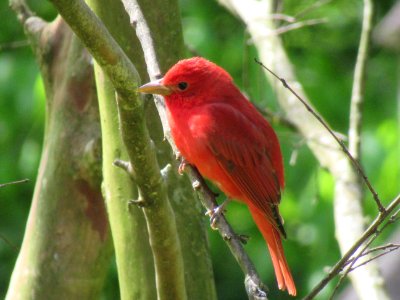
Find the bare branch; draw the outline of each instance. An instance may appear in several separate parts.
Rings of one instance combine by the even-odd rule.
[[[357,159],[354,158],[349,151],[342,140],[338,137],[336,135],[330,128],[326,123],[313,109],[305,100],[301,97],[287,84],[286,80],[280,77],[267,67],[261,62],[256,59],[254,60],[269,72],[280,81],[281,81],[282,85],[292,93],[306,108],[324,127],[336,141],[339,145],[344,153],[346,154],[351,161],[366,184],[370,191],[378,207],[380,212],[384,212],[385,209],[382,204],[379,198],[377,193],[370,182]]]
[[[297,129],[295,125],[291,120],[268,109],[253,103],[254,105],[261,114],[269,121],[274,124],[278,124],[288,128],[293,131],[297,131]]]
[[[327,168],[332,174],[336,180],[335,191],[335,216],[338,211],[349,211],[341,206],[343,197],[353,197],[354,192],[352,183],[354,174],[351,161],[343,151],[348,149],[336,134],[326,134],[327,126],[322,125],[318,119],[323,119],[317,114],[312,116],[304,109],[304,105],[308,111],[313,110],[306,97],[303,88],[296,78],[295,73],[282,44],[279,36],[273,34],[276,29],[268,14],[274,13],[273,1],[262,0],[258,1],[254,0],[243,1],[235,0],[218,0],[221,4],[245,23],[253,41],[258,50],[261,59],[273,67],[275,73],[285,78],[282,82],[283,86],[276,87],[277,98],[281,106],[306,140],[308,145],[322,166]],[[350,240],[350,250],[342,250],[344,254],[344,259],[338,262],[338,269],[333,269],[333,273],[342,269],[342,264],[346,262],[368,238],[373,232],[367,230],[367,236],[363,235],[361,240],[353,245],[354,237]],[[347,215],[352,224],[362,231],[364,225],[361,205],[357,202],[351,206],[352,214]],[[380,215],[388,215],[375,191],[369,182],[368,178],[363,178],[371,191],[380,210]],[[311,299],[317,295],[335,275],[332,274],[322,280],[307,299]],[[379,294],[376,277],[370,276],[368,289],[364,288],[364,294],[371,292]],[[273,84],[275,77],[269,73],[265,72],[269,81]],[[288,88],[288,82],[297,91],[294,95]],[[305,103],[301,103],[298,98],[299,94]],[[316,144],[315,139],[321,141]],[[372,271],[363,273],[371,274]],[[330,145],[326,147],[320,145]]]
[[[34,16],[33,12],[30,9],[26,3],[25,0],[11,0],[10,2],[10,6],[16,13],[19,21],[23,24],[25,23],[28,18]]]
[[[363,252],[367,249],[374,240],[376,237],[379,230],[377,229],[373,236],[368,242],[364,244],[361,250],[359,250],[357,255],[347,267],[343,267],[346,269],[342,273],[329,299],[329,300],[333,299],[333,297],[336,292],[343,281],[344,279],[347,275],[352,267],[361,256]]]
[[[18,19],[23,26],[27,35],[30,40],[30,43],[34,50],[36,51],[40,46],[39,38],[47,22],[40,18],[35,16],[35,15],[30,9],[25,0],[10,0],[10,6],[16,14]]]
[[[364,242],[374,234],[376,233],[379,227],[389,216],[396,209],[400,203],[400,195],[398,195],[386,208],[384,212],[381,212],[378,216],[370,225],[363,234],[353,245],[342,257],[329,272],[312,290],[303,300],[310,300],[314,298],[329,282],[331,280],[343,269],[347,262],[351,257]]]
[[[372,0],[364,0],[364,12],[361,36],[360,41],[355,69],[354,73],[353,86],[351,98],[349,138],[349,151],[355,159],[359,159],[360,155],[361,126],[362,122],[362,110],[364,98],[366,77],[366,69],[372,28],[373,12],[373,5]]]
[[[313,26],[325,23],[327,22],[327,20],[323,18],[321,19],[316,19],[300,21],[298,22],[283,26],[280,27],[275,30],[274,34],[280,35],[281,34],[294,30],[302,28],[308,26]]]
[[[240,237],[235,233],[228,223],[223,215],[214,223],[216,227],[228,245],[231,251],[241,267],[245,275],[245,280],[246,290],[249,296],[253,299],[267,300],[267,288],[262,282],[253,264],[243,248]],[[154,48],[154,43],[151,32],[142,13],[140,6],[136,1],[123,1],[126,11],[130,17],[131,23],[135,25],[136,31],[144,52],[150,79],[155,79],[160,77],[161,71],[159,59]],[[204,180],[196,168],[188,165],[186,169],[193,187],[195,188],[204,206],[209,210],[215,209],[218,206],[213,192],[208,187]],[[176,156],[178,151],[169,133],[169,127],[166,116],[166,113],[162,97],[155,96],[155,103],[161,118],[165,136],[169,142]]]
[[[337,191],[335,199],[335,223],[337,239],[342,253],[347,250],[364,230],[364,225],[359,217],[362,215],[361,206],[363,195],[363,188],[361,179],[351,168],[347,182],[339,182],[337,186]],[[364,7],[362,28],[354,74],[351,104],[349,138],[349,151],[357,162],[360,160],[362,109],[362,105],[364,96],[366,72],[366,65],[368,57],[368,48],[370,41],[372,22],[373,8],[371,0],[364,0]],[[376,263],[370,263],[363,271],[352,273],[350,279],[360,299],[377,299],[381,300],[389,298],[385,289],[382,276]],[[331,298],[332,298],[345,278],[350,272],[358,259],[362,256],[367,255],[366,259],[370,258],[370,255],[365,254],[369,246],[376,238],[382,229],[380,229],[370,238],[368,242],[357,251],[355,257],[345,269],[335,287],[332,293]],[[376,202],[381,212],[380,202]],[[367,290],[365,286],[369,287]]]
[[[14,41],[6,43],[0,44],[0,52],[6,51],[8,50],[12,50],[20,48],[29,46],[30,44],[28,40],[23,40],[19,41]]]
[[[270,17],[274,20],[279,20],[284,21],[290,23],[292,23],[296,21],[296,19],[295,17],[283,14],[275,13],[276,14],[271,14]]]
[[[123,170],[129,174],[129,176],[133,176],[133,172],[132,167],[130,163],[131,162],[120,160],[122,159],[115,159],[113,163],[114,166],[118,167]]]
[[[5,183],[4,184],[0,184],[0,188],[10,185],[24,183],[29,182],[29,179],[21,179],[23,180],[19,180]]]
[[[247,293],[250,299],[260,299],[267,300],[267,296],[268,288],[262,282],[251,260],[245,251],[242,244],[242,239],[234,231],[223,215],[216,219],[215,226],[227,244],[232,253],[239,264],[245,276],[245,284]],[[209,188],[200,174],[197,169],[189,165],[188,166],[188,175],[194,187],[198,192],[199,197],[202,203],[206,208],[206,209],[211,211],[215,209],[218,205],[215,199],[215,195]]]
[[[320,0],[313,3],[309,6],[307,7],[303,10],[296,14],[295,16],[297,19],[300,18],[316,9],[317,9],[322,6],[327,4],[333,0]]]
[[[384,252],[376,255],[368,259],[357,265],[352,267],[349,271],[350,272],[378,258],[391,252],[399,249],[400,248],[400,244],[387,244],[389,245],[380,246],[369,250],[364,253],[363,256],[366,255],[370,254],[377,251],[381,251],[384,250]]]
[[[0,239],[2,240],[11,248],[18,254],[19,250],[19,248],[10,241],[7,237],[0,233]]]

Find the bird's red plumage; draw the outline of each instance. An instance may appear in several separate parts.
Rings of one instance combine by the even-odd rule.
[[[173,138],[183,157],[190,163],[196,166],[202,175],[214,181],[222,191],[232,198],[246,203],[269,248],[276,274],[279,288],[288,290],[291,295],[295,295],[296,291],[294,283],[283,252],[281,235],[285,235],[278,207],[284,182],[284,176],[282,158],[278,139],[272,128],[257,110],[242,94],[234,84],[229,74],[218,66],[202,58],[198,57],[180,61],[168,71],[161,83],[170,88],[173,92],[165,97],[169,122]],[[179,87],[179,83],[185,83],[183,91]]]

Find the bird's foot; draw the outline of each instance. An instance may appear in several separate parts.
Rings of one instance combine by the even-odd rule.
[[[228,197],[222,204],[218,206],[211,210],[208,210],[205,214],[210,216],[210,225],[213,230],[217,230],[216,224],[218,220],[218,218],[226,212],[225,206],[230,202],[230,200]]]

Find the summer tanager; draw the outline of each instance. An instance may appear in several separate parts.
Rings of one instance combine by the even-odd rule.
[[[171,68],[162,79],[140,86],[139,91],[143,93],[159,94],[164,96],[172,136],[183,158],[189,163],[195,166],[203,176],[211,180],[230,198],[241,201],[248,205],[250,211],[269,248],[279,288],[283,290],[287,289],[290,295],[296,295],[296,288],[283,251],[281,237],[286,237],[278,207],[281,197],[281,191],[284,186],[284,177],[282,157],[279,142],[275,133],[270,125],[257,110],[243,95],[235,85],[231,77],[225,70],[200,56],[180,61]]]

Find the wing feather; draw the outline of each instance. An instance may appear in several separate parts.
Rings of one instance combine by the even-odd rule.
[[[275,170],[274,165],[271,159],[271,147],[277,146],[278,141],[274,133],[264,132],[238,110],[227,105],[220,104],[219,107],[212,107],[212,111],[207,112],[208,116],[212,116],[209,121],[216,124],[208,124],[207,128],[210,128],[205,136],[205,142],[225,174],[238,189],[257,207],[263,211],[270,222],[285,238],[286,235],[283,226],[278,207],[281,195],[280,190],[280,183],[277,173],[281,170]],[[272,136],[273,138],[267,139]]]

